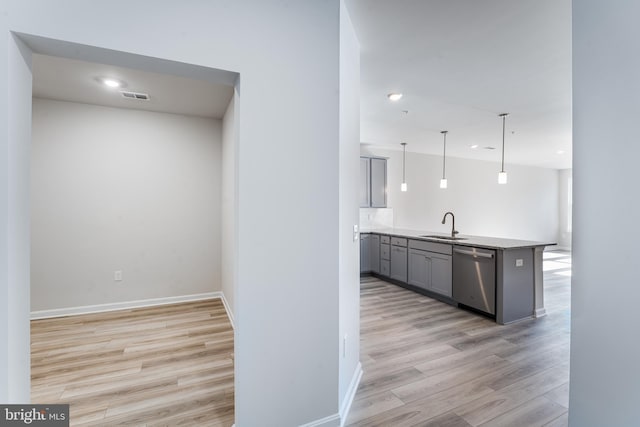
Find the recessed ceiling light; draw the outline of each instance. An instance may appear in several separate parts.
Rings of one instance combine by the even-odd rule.
[[[112,88],[121,88],[126,87],[126,83],[122,81],[114,78],[106,77],[97,77],[96,81],[107,87]]]
[[[483,149],[490,150],[495,150],[495,147],[491,146],[486,146],[482,148],[485,148]]]
[[[478,144],[474,144],[470,146],[471,149],[475,149],[478,148],[479,145]]]
[[[565,153],[565,151],[563,150],[558,150],[557,153],[559,155],[561,155]]]
[[[389,100],[393,101],[397,101],[401,99],[403,95],[402,93],[390,93],[386,96],[388,96]]]

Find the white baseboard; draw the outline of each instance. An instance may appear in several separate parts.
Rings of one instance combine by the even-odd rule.
[[[336,414],[331,415],[324,418],[307,423],[299,426],[300,427],[336,427],[340,425],[340,416],[337,412]]]
[[[223,292],[218,292],[225,308],[228,317],[232,327],[235,331],[235,328],[234,315],[230,305],[227,300]]]
[[[352,404],[354,399],[361,379],[363,374],[362,364],[358,362],[347,391],[340,408],[340,427],[344,427]]]
[[[569,246],[563,246],[555,245],[557,246],[548,247],[548,250],[551,251],[558,250],[571,252],[571,247]]]
[[[219,291],[211,292],[191,295],[159,298],[122,302],[94,305],[47,310],[35,311],[31,312],[31,320],[68,316],[73,315],[88,314],[128,309],[155,306],[218,298],[222,299],[231,321],[231,314],[226,305],[223,293]]]
[[[348,414],[363,374],[362,366],[360,362],[358,362],[347,391],[340,407],[339,413],[331,415],[321,419],[310,422],[298,427],[334,427],[338,426],[342,427],[345,425]]]
[[[537,308],[539,309],[535,309],[534,316],[536,318],[538,318],[546,316],[546,309],[544,308]]]

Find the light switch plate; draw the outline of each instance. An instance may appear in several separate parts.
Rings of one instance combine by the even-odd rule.
[[[516,259],[515,266],[518,267],[522,267],[524,264],[523,259]]]

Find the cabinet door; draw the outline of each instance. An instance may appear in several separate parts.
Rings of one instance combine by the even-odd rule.
[[[369,246],[370,256],[369,258],[370,262],[369,266],[371,271],[375,273],[380,273],[380,236],[376,235],[369,235]]]
[[[386,244],[381,242],[380,247],[380,258],[383,260],[390,260],[390,248],[391,248],[389,244]]]
[[[379,208],[383,208],[387,206],[386,193],[386,159],[371,158],[370,160],[371,190],[371,207]]]
[[[365,273],[371,271],[370,264],[370,250],[369,246],[370,234],[360,234],[360,273]]]
[[[438,254],[434,253],[430,253],[431,267],[431,290],[437,293],[448,297],[452,297],[452,263],[451,256]]]
[[[425,289],[429,289],[431,273],[431,260],[428,255],[429,253],[421,250],[409,249],[408,256],[408,283],[415,286]]]
[[[370,180],[370,159],[368,158],[360,157],[360,207],[370,207],[370,187],[371,189]]]
[[[390,261],[388,260],[380,260],[380,272],[379,274],[386,277],[389,277],[390,273]]]
[[[407,248],[395,246],[391,246],[390,267],[390,277],[396,280],[407,283]]]

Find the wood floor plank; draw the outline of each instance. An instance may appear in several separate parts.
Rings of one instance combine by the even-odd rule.
[[[570,253],[557,252],[554,261],[563,260],[567,268],[545,271],[545,304],[548,315],[542,318],[526,320],[510,325],[498,325],[490,320],[372,277],[363,277],[361,281],[361,360],[364,372],[347,424],[351,426],[502,426],[567,426],[570,318],[570,277],[556,273],[570,268]]]
[[[512,427],[516,425],[520,427],[536,427],[541,426],[557,418],[568,411],[567,409],[557,404],[542,396],[532,399],[514,409],[503,414],[487,422],[480,425],[480,427]]]
[[[545,397],[558,404],[568,409],[569,405],[569,382],[567,381],[560,386],[555,388],[544,394]]]
[[[221,301],[214,299],[203,301],[32,321],[32,402],[37,403],[69,403],[71,426],[154,425],[183,425],[232,426],[234,416],[234,392],[233,331]]]

